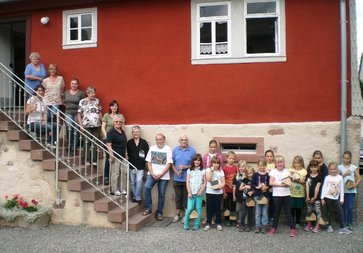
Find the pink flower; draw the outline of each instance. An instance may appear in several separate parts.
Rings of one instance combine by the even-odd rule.
[[[7,199],[8,199],[8,195],[4,195],[4,198]]]
[[[19,196],[19,194],[14,194],[13,197],[13,199],[17,199]]]
[[[38,203],[39,202],[35,199],[33,199],[31,200],[32,204],[36,206]]]

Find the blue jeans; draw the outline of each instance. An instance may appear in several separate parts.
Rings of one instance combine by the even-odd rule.
[[[262,205],[257,203],[258,197],[254,197],[255,203],[256,201],[255,212],[255,225],[256,227],[267,226],[268,224],[268,204]]]
[[[197,194],[193,194],[191,198],[188,197],[187,202],[187,209],[185,213],[184,222],[184,227],[185,229],[189,228],[189,216],[192,211],[193,211],[195,205],[196,212],[198,213],[198,216],[195,221],[194,226],[195,229],[198,229],[199,227],[202,215],[202,202],[204,198],[204,194],[201,194],[199,197]]]
[[[130,170],[129,172],[130,182],[132,187],[133,197],[136,201],[140,201],[141,199],[142,184],[143,182],[144,170]]]
[[[47,122],[57,123],[56,122],[56,116],[58,109],[59,111],[60,105],[48,105],[49,109],[47,111]]]
[[[344,213],[344,217],[345,225],[349,225],[348,224],[352,225],[353,215],[353,207],[355,199],[355,193],[344,193],[344,202],[342,206],[343,208]]]
[[[36,134],[37,137],[39,137],[42,135],[46,134],[46,139],[47,143],[54,144],[54,143],[57,139],[57,128],[56,124],[53,124],[47,123],[44,125],[43,126],[41,122],[31,122],[29,125],[29,129]]]
[[[70,151],[72,154],[74,150],[76,150],[79,144],[79,136],[80,136],[79,132],[75,130],[75,128],[78,129],[78,128],[74,122],[77,122],[77,114],[73,115],[74,114],[66,114],[65,123],[67,127],[66,132],[67,138],[69,145]]]
[[[161,180],[163,179],[155,180],[151,175],[147,175],[147,179],[145,183],[145,209],[148,210],[152,210],[152,199],[151,192],[153,187],[157,182],[158,186],[158,205],[157,214],[163,214],[163,211],[165,199],[165,194],[167,185],[169,181],[170,180]]]

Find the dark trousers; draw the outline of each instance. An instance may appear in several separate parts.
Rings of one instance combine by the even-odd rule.
[[[241,219],[240,224],[243,226],[245,226],[245,219],[247,215],[247,225],[249,228],[253,227],[254,223],[253,218],[253,207],[250,207],[246,205],[246,200],[244,200],[241,202],[242,208],[241,213]]]
[[[328,218],[328,222],[330,226],[331,224],[331,213],[333,209],[334,208],[337,212],[339,219],[340,228],[344,228],[345,226],[343,209],[340,203],[340,201],[339,199],[335,200],[334,199],[324,198],[324,200],[326,204],[326,217]]]
[[[187,209],[187,197],[188,195],[185,182],[176,182],[174,181],[175,199],[176,209],[181,210],[182,208]]]
[[[282,197],[273,197],[273,208],[274,212],[273,219],[273,227],[276,228],[278,227],[279,222],[279,218],[281,211],[282,207],[283,207],[285,215],[286,215],[289,227],[292,229],[296,228],[295,227],[295,223],[294,225],[291,213],[291,197],[289,196],[284,196]]]
[[[221,225],[221,205],[223,197],[223,194],[208,194],[207,192],[206,196],[206,200],[207,220],[207,224],[210,225],[212,220],[212,218],[215,214],[216,219],[216,223],[217,225]]]

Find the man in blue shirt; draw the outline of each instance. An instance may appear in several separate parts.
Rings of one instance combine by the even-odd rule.
[[[173,163],[172,167],[174,172],[174,178],[173,176],[174,184],[175,195],[176,211],[176,215],[173,220],[173,222],[178,222],[180,219],[180,211],[182,208],[187,209],[187,195],[188,195],[186,187],[186,180],[187,170],[191,167],[192,161],[193,156],[195,156],[196,152],[194,148],[189,146],[188,143],[189,142],[188,137],[183,133],[179,138],[180,146],[174,147],[172,154]]]

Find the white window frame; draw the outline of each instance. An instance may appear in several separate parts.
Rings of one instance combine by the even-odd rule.
[[[197,4],[197,19],[198,27],[200,27],[200,23],[207,22],[211,22],[212,26],[212,55],[201,55],[200,52],[200,30],[199,28],[197,32],[198,50],[198,54],[200,58],[210,58],[210,56],[219,57],[225,57],[230,55],[231,45],[231,19],[230,15],[231,11],[231,6],[230,2],[215,2],[211,3],[205,3]],[[216,42],[215,40],[216,36],[215,33],[216,29],[215,28],[215,24],[219,21],[227,21],[227,33],[228,53],[226,54],[216,54],[215,50],[216,46]],[[207,6],[215,6],[218,5],[227,5],[228,12],[227,16],[207,17],[200,17],[200,7]]]
[[[226,1],[216,0],[191,0],[191,62],[193,65],[204,64],[219,64],[242,63],[267,62],[287,62],[286,51],[286,36],[285,13],[285,0],[276,0],[276,14],[267,15],[255,14],[249,14],[250,17],[258,15],[262,17],[277,17],[277,30],[278,45],[276,53],[247,54],[246,21],[247,7],[247,3],[256,2],[261,2],[272,1],[270,0],[230,0]],[[228,34],[229,40],[229,49],[228,54],[222,55],[200,55],[199,52],[200,48],[199,27],[199,6],[203,5],[224,4],[230,4],[230,10],[229,14],[231,18],[230,21]]]
[[[79,9],[69,10],[63,11],[63,45],[62,43],[63,49],[88,48],[93,47],[97,47],[97,8],[95,7],[93,8]],[[81,15],[85,15],[86,14],[91,14],[92,16],[92,26],[91,28],[92,32],[92,36],[91,40],[83,41],[79,40],[81,39],[80,33],[78,37],[80,39],[76,41],[74,41],[70,40],[70,18],[76,16],[81,17]]]

